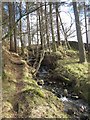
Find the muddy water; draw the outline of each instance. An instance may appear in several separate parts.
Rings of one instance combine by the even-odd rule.
[[[53,92],[64,104],[64,111],[68,114],[69,114],[71,119],[74,120],[90,120],[90,107],[84,100],[80,99],[78,95],[74,93],[73,93],[72,89],[64,85],[66,84],[59,82],[58,83],[55,81],[51,81],[47,79],[49,73],[43,68],[41,68],[38,75],[38,79],[43,81],[44,84],[40,83],[39,82],[40,87],[42,87],[48,90]]]

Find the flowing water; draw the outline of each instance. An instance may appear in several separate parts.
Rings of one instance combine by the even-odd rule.
[[[64,111],[68,114],[69,114],[72,120],[90,120],[90,107],[84,100],[80,99],[78,95],[72,92],[72,88],[70,88],[66,86],[65,85],[64,83],[53,81],[49,81],[51,80],[47,79],[49,73],[43,68],[41,68],[38,75],[38,79],[43,81],[43,84],[39,82],[38,84],[42,87],[48,90],[53,92],[64,104]]]

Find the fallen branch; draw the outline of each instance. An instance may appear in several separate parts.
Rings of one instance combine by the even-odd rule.
[[[16,61],[12,59],[10,59],[11,63],[18,65],[24,65],[25,63],[25,61],[21,60],[20,61]]]
[[[33,75],[34,75],[35,77],[38,72],[42,62],[44,58],[45,53],[44,50],[42,50],[40,55],[40,59],[38,64],[36,68],[36,70]]]

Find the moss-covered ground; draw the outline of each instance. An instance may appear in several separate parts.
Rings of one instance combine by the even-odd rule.
[[[88,101],[89,104],[90,102],[90,73],[89,69],[90,67],[90,63],[89,61],[84,63],[80,63],[79,60],[79,56],[77,51],[73,50],[67,50],[65,54],[66,54],[64,58],[63,56],[63,59],[57,59],[55,62],[55,64],[54,69],[52,73],[52,77],[55,79],[63,80],[63,82],[68,83],[70,83],[72,85],[72,89],[82,98]],[[58,56],[62,56],[61,55],[61,48],[58,53]],[[60,55],[59,54],[60,51]]]
[[[52,93],[51,92],[41,88],[38,86],[36,81],[34,80],[33,79],[30,70],[31,72],[32,68],[28,67],[24,60],[23,62],[21,58],[16,54],[11,53],[5,49],[3,49],[3,87],[2,85],[3,91],[3,118],[30,118],[28,117],[37,118],[68,118],[67,114],[64,111],[63,107],[63,103]]]

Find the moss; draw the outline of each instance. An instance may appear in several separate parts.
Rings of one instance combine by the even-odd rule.
[[[78,57],[78,52],[75,50],[71,49],[66,51],[67,56],[68,56],[72,57],[72,55],[75,59],[77,55]]]
[[[61,101],[55,96],[51,93],[50,92],[45,90],[44,92],[48,95],[48,98],[44,97],[44,98],[38,95],[39,94],[33,94],[35,95],[31,98],[30,94],[28,95],[24,93],[18,96],[22,96],[24,94],[25,99],[22,99],[22,101],[19,101],[20,107],[21,112],[20,110],[20,116],[18,117],[24,117],[26,112],[27,112],[27,116],[32,117],[41,117],[48,118],[46,117],[51,118],[55,118],[53,117],[57,118],[55,117],[62,118],[68,118],[67,113],[66,115],[63,111],[63,105]],[[58,108],[57,106],[58,104]],[[27,109],[26,107],[27,105]]]
[[[79,61],[78,58],[78,53],[77,51],[70,50],[66,52],[68,53],[66,54],[69,55],[69,57],[67,56],[67,58],[62,60],[59,60],[59,58],[56,62],[56,67],[54,71],[53,72],[53,76],[56,76],[57,78],[57,75],[60,80],[60,75],[64,76],[64,77],[68,79],[64,79],[63,79],[65,83],[67,81],[65,80],[69,81],[68,80],[73,82],[74,83],[73,86],[74,89],[77,93],[82,92],[82,94],[83,98],[89,101],[90,103],[90,100],[88,96],[89,94],[90,84],[88,84],[90,81],[88,74],[89,73],[89,69],[88,69],[90,65],[90,63],[82,63],[82,64],[77,61]]]
[[[28,117],[35,118],[39,118],[43,117],[44,119],[47,115],[50,118],[56,117],[61,118],[67,118],[67,114],[65,113],[64,112],[63,107],[63,103],[55,96],[51,92],[44,89],[42,89],[38,86],[36,81],[34,80],[33,79],[31,73],[31,67],[29,72],[28,67],[27,65],[26,67],[26,62],[23,66],[19,66],[21,65],[11,63],[9,58],[14,56],[9,52],[8,56],[6,51],[5,53],[5,56],[3,56],[8,58],[9,59],[4,59],[5,61],[5,66],[3,76],[3,105],[4,103],[7,107],[6,108],[3,108],[3,113],[4,111],[3,117],[12,118],[16,117],[15,116],[15,109],[17,106],[18,104],[18,110],[19,112],[18,117],[21,118],[30,118]],[[9,108],[9,112],[7,113],[7,108],[8,106]],[[16,58],[15,55],[14,57]],[[30,71],[30,75],[29,73]]]
[[[36,95],[34,94],[41,96],[39,97],[44,97],[44,93],[43,92],[37,85],[33,84],[29,85],[27,85],[23,88],[21,92],[25,93],[29,93],[28,92],[33,94]],[[32,85],[32,86],[31,87],[31,85]]]

